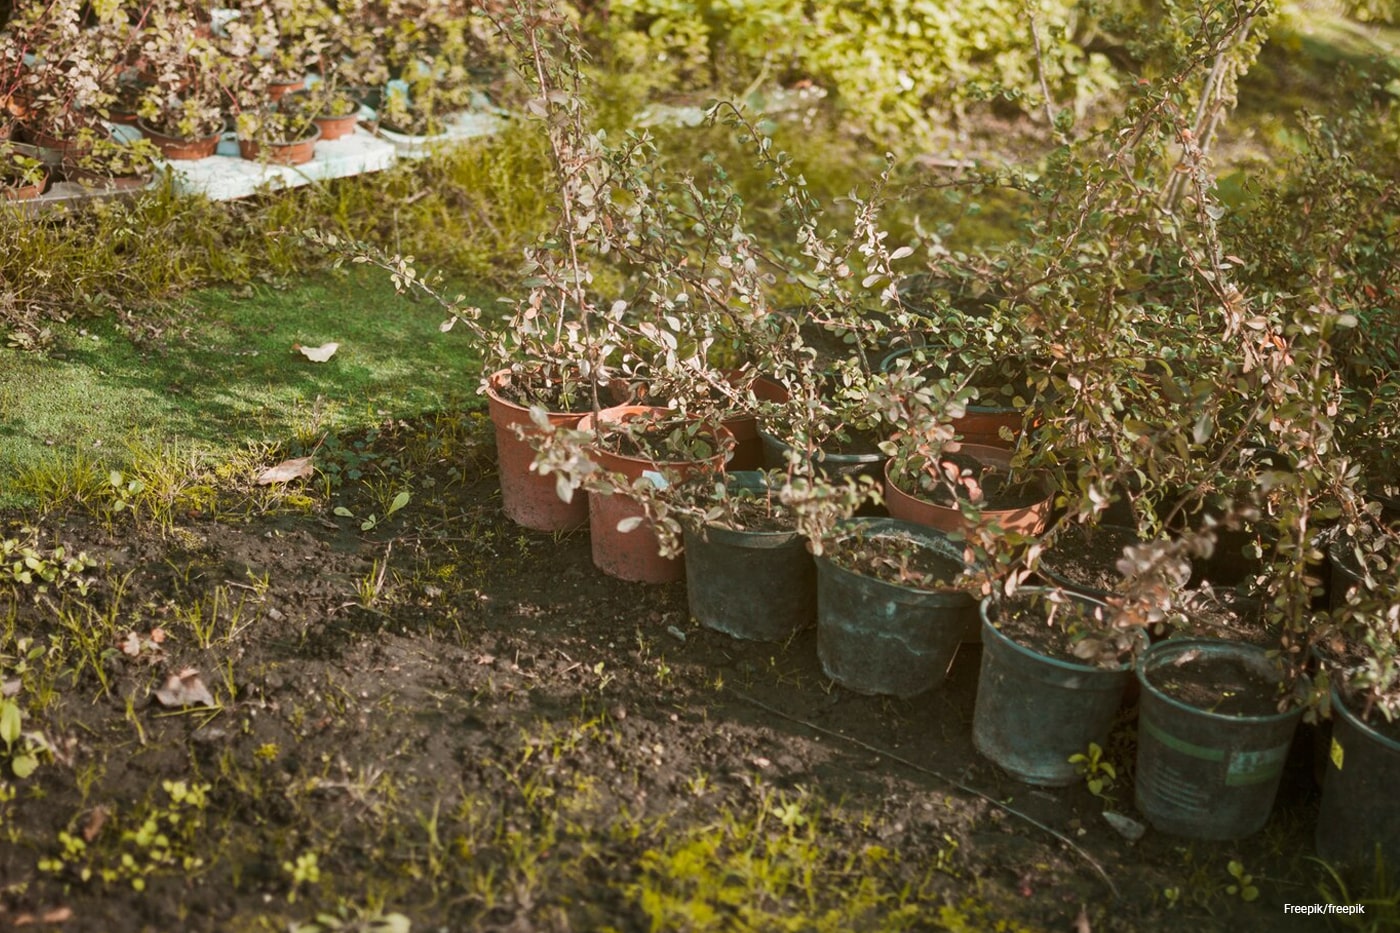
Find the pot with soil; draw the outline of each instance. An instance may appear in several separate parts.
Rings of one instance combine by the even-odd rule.
[[[989,597],[980,604],[983,651],[973,719],[973,741],[977,750],[1020,781],[1045,786],[1067,786],[1081,779],[1070,757],[1083,751],[1092,743],[1104,746],[1130,681],[1133,657],[1146,641],[1141,630],[1122,630],[1115,625],[1112,610],[1100,601],[1069,592],[1040,588],[1023,588],[1000,602]]]
[[[814,622],[816,598],[815,567],[804,537],[794,530],[790,516],[773,498],[766,475],[755,471],[728,472],[703,524],[686,523],[684,530],[684,556],[690,614],[707,627],[741,639],[782,641]],[[715,480],[705,479],[705,486],[715,486]]]
[[[994,525],[1005,531],[1034,536],[1044,531],[1054,500],[1044,476],[1018,476],[1012,469],[1010,452],[1001,448],[962,444],[955,453],[946,451],[931,459],[920,455],[891,459],[884,470],[885,499],[891,516],[936,528],[948,533],[970,530],[975,524]],[[964,515],[965,506],[976,510],[976,520]]]
[[[1334,865],[1368,869],[1377,864],[1377,854],[1387,867],[1400,865],[1400,798],[1396,794],[1396,782],[1400,775],[1400,720],[1390,720],[1373,709],[1369,718],[1361,704],[1352,701],[1334,679],[1331,695],[1331,737],[1325,760],[1322,793],[1316,833],[1317,856]]]
[[[685,564],[679,557],[663,556],[655,533],[648,525],[643,507],[624,490],[635,483],[672,484],[694,476],[721,473],[733,439],[724,427],[693,418],[678,417],[668,409],[626,405],[602,410],[595,416],[587,415],[579,422],[579,431],[595,431],[595,441],[589,453],[601,469],[615,478],[616,491],[591,488],[588,495],[592,558],[596,567],[611,576],[634,582],[665,583],[683,579]]]
[[[818,651],[824,673],[853,692],[911,697],[942,684],[968,626],[976,622],[976,599],[951,585],[965,568],[962,548],[934,530],[890,518],[852,518],[841,524],[816,560]]]
[[[1286,676],[1269,652],[1256,645],[1213,639],[1182,638],[1164,641],[1147,650],[1137,672],[1142,689],[1135,790],[1136,806],[1159,831],[1192,838],[1226,841],[1251,835],[1267,823],[1295,730],[1303,711],[1295,693],[1285,690]]]
[[[1116,565],[1123,556],[1124,548],[1141,544],[1142,540],[1134,527],[1100,524],[1094,526],[1076,525],[1068,529],[1041,555],[1036,571],[1051,584],[1099,600],[1104,600],[1123,578]]]
[[[314,160],[315,148],[321,137],[321,130],[314,121],[294,121],[281,126],[266,125],[248,135],[240,128],[238,143],[241,157],[250,161],[265,160],[272,164],[287,166],[301,165]]]
[[[588,500],[579,495],[567,502],[558,495],[556,479],[531,470],[536,453],[527,438],[539,431],[531,419],[530,405],[541,404],[546,408],[548,422],[558,428],[577,428],[580,422],[592,409],[591,395],[560,390],[547,393],[548,400],[521,388],[520,379],[507,368],[490,375],[486,383],[489,416],[494,428],[503,511],[509,519],[529,529],[548,532],[564,532],[579,528],[588,521]]]
[[[49,177],[47,168],[37,159],[16,148],[16,144],[0,141],[0,190],[5,200],[13,201],[32,200],[42,195]]]

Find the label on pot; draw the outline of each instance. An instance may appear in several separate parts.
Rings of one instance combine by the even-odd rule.
[[[642,472],[641,478],[649,481],[653,487],[659,490],[667,488],[669,483],[664,475],[656,471],[647,470]]]
[[[1271,780],[1279,774],[1289,749],[1287,744],[1270,749],[1234,752],[1229,759],[1225,782],[1227,786],[1242,786]]]

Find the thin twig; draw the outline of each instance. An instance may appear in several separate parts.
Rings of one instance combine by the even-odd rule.
[[[1087,862],[1100,876],[1116,899],[1120,897],[1118,889],[1102,865],[1069,838],[1051,827],[971,786],[887,750],[848,735],[828,729],[773,707],[757,699],[726,687],[726,692],[746,703],[822,734],[845,741],[911,769],[938,779],[956,789],[974,796],[1052,836]]]

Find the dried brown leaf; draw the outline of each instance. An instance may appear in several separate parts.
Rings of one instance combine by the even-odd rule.
[[[256,485],[262,485],[285,483],[309,476],[314,472],[313,456],[305,457],[289,459],[265,470],[256,478]]]

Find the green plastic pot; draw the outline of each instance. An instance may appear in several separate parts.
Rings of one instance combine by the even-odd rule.
[[[967,626],[976,615],[976,599],[960,590],[929,591],[892,583],[847,570],[823,555],[816,558],[818,654],[825,674],[847,688],[860,693],[911,697],[943,684]],[[870,536],[899,535],[962,565],[962,548],[935,530],[888,518],[853,518],[844,523],[841,529]]]
[[[750,531],[708,525],[684,530],[685,573],[690,614],[707,627],[744,640],[781,641],[814,622],[816,598],[814,562],[806,547],[806,539],[795,531]],[[767,487],[761,472],[735,471],[725,477],[730,488],[759,492]]]
[[[1132,675],[1129,664],[1107,669],[1048,656],[1012,640],[997,627],[997,605],[989,598],[981,602],[982,658],[973,719],[973,742],[978,751],[1020,781],[1041,786],[1067,786],[1081,779],[1075,766],[1068,761],[1071,755],[1084,752],[1092,742],[1104,746]],[[1066,596],[1084,605],[1108,608],[1100,601],[1066,591]],[[1043,588],[1024,588],[1018,592],[1028,597],[1052,592]]]
[[[1400,796],[1395,791],[1400,778],[1400,743],[1371,728],[1351,711],[1334,686],[1331,694],[1332,732],[1325,768],[1316,835],[1317,855],[1328,862],[1341,866],[1372,867],[1377,851],[1390,869],[1400,866]]]
[[[1183,638],[1165,641],[1150,647],[1137,668],[1141,689],[1135,793],[1136,807],[1162,832],[1204,840],[1229,840],[1248,836],[1262,828],[1268,820],[1302,709],[1299,705],[1284,712],[1254,716],[1222,714],[1194,707],[1165,694],[1151,682],[1152,673],[1162,668],[1191,663],[1191,658],[1232,659],[1274,677],[1277,669],[1265,649],[1245,643],[1212,639]]]

